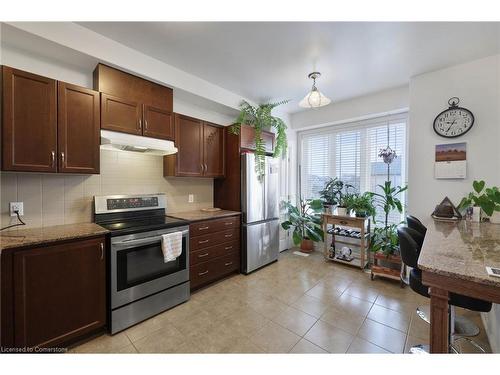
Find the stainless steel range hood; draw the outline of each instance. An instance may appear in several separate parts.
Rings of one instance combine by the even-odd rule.
[[[141,153],[162,156],[177,153],[177,149],[172,141],[158,139],[111,131],[105,130],[101,130],[101,149],[116,150]]]

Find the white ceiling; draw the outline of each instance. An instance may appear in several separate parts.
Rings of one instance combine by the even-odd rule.
[[[290,113],[300,110],[298,103],[311,87],[311,81],[305,77],[310,71],[317,70],[323,74],[316,84],[320,90],[334,101],[338,101],[407,84],[411,76],[482,57],[500,52],[500,23],[421,23],[333,22],[323,23],[297,22],[245,23],[229,22],[225,23],[191,22],[85,22],[79,24],[114,40],[257,102],[290,98],[292,102],[285,107]]]

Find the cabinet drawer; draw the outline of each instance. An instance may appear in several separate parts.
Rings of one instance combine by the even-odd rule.
[[[200,249],[217,245],[223,243],[239,240],[240,237],[239,228],[235,228],[235,229],[218,232],[195,237],[190,239],[190,251],[195,251]]]
[[[217,257],[226,255],[233,252],[239,252],[239,241],[234,241],[230,242],[224,243],[218,245],[190,252],[190,265],[193,265],[213,259]]]
[[[192,224],[190,226],[190,237],[194,237],[207,234],[232,228],[236,228],[240,226],[240,216],[233,216],[219,219],[209,220]]]
[[[190,267],[190,284],[192,290],[200,286],[207,284],[231,273],[239,270],[240,260],[239,252],[236,252],[204,262],[198,264]]]
[[[217,267],[219,276],[223,276],[230,273],[240,269],[240,259],[239,252],[235,252],[237,253],[232,253],[217,259],[218,263]]]

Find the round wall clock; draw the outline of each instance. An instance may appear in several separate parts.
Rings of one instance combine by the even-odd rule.
[[[458,106],[459,101],[458,97],[449,98],[448,105],[449,103],[449,108],[443,111],[436,116],[433,126],[436,133],[442,137],[453,138],[458,137],[468,132],[472,127],[474,123],[474,117],[471,111],[465,108]]]

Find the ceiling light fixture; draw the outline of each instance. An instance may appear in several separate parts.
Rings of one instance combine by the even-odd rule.
[[[300,101],[299,106],[306,108],[316,108],[320,107],[325,106],[331,103],[331,100],[322,94],[316,87],[316,78],[320,78],[321,74],[320,72],[313,72],[308,75],[308,78],[312,79],[313,83],[311,91]]]

